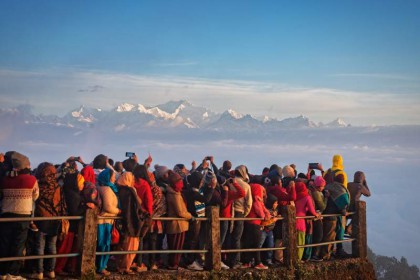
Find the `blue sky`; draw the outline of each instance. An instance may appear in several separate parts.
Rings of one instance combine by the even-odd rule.
[[[222,111],[226,110],[219,100],[235,98],[228,92],[240,90],[234,85],[253,84],[251,90],[257,104],[250,105],[245,97],[237,98],[234,109],[261,115],[267,114],[280,118],[303,113],[313,119],[323,121],[340,116],[356,124],[420,124],[420,86],[420,1],[147,1],[6,1],[0,1],[0,95],[1,107],[23,103],[32,103],[37,111],[56,113],[58,107],[65,111],[59,99],[74,94],[68,106],[82,105],[87,101],[76,93],[80,89],[70,87],[79,84],[86,87],[100,86],[104,88],[101,95],[87,98],[89,105],[114,107],[121,99],[114,96],[121,94],[129,101],[151,105],[159,104],[164,98],[159,89],[148,86],[148,90],[135,90],[135,84],[127,88],[128,77],[178,80],[190,79],[192,85],[227,82],[230,90],[210,94],[201,90],[183,92],[175,87],[166,88],[167,96],[173,99],[189,98],[195,103]],[[321,115],[309,106],[302,106],[301,111],[293,111],[283,108],[291,102],[305,103],[307,100],[289,99],[290,95],[303,90],[317,93],[304,95],[314,102],[320,100],[316,106],[337,108]],[[398,106],[394,114],[386,112],[354,116],[351,112],[362,104],[356,103],[352,107],[333,103],[343,95],[343,103],[354,98],[373,102],[365,105],[377,113]],[[110,76],[126,78],[111,89],[107,84]],[[280,106],[265,113],[263,108],[277,102]],[[329,105],[330,96],[324,92],[335,92]]]

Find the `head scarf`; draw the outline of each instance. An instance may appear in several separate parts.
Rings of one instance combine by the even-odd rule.
[[[169,181],[170,185],[176,192],[180,192],[183,188],[183,182],[181,177],[179,174],[172,171],[170,171],[169,176]]]
[[[299,181],[295,183],[296,193],[296,201],[301,199],[309,195],[308,190],[306,186],[303,182],[299,182]]]
[[[115,194],[118,194],[118,189],[116,185],[111,182],[110,183],[111,174],[111,170],[109,169],[104,169],[98,176],[98,182],[99,186],[108,186],[113,190]]]
[[[118,181],[117,179],[117,184],[120,186],[124,186],[133,187],[134,185],[134,180],[135,182],[134,175],[130,172],[125,172],[119,176]]]
[[[83,176],[85,181],[88,182],[95,184],[96,184],[96,181],[94,171],[92,167],[93,166],[86,165],[81,171],[82,176]]]
[[[37,216],[49,217],[52,216],[58,216],[62,213],[61,196],[61,192],[60,187],[57,182],[56,177],[57,172],[55,167],[51,163],[43,162],[38,166],[37,171],[35,175],[38,181],[39,189],[39,199],[37,200],[36,207],[35,211]]]

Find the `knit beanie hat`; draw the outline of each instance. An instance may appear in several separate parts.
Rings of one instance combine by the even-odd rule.
[[[289,165],[287,165],[283,167],[282,171],[283,177],[287,177],[294,178],[295,176],[294,169]]]
[[[28,158],[24,155],[17,152],[14,152],[12,155],[11,160],[12,158],[12,164],[13,168],[17,170],[30,169],[30,162]]]
[[[269,176],[276,176],[274,175],[281,177],[282,177],[282,168],[277,165],[278,164],[274,164],[270,166],[269,172]]]
[[[155,167],[155,172],[156,178],[162,178],[168,171],[169,173],[169,169],[165,166],[157,165],[157,164],[153,167]]]
[[[211,183],[212,179],[216,177],[214,173],[212,172],[214,171],[208,170],[206,174],[205,182],[208,184]]]
[[[315,177],[314,183],[316,187],[323,187],[327,184],[326,183],[325,179],[321,176],[316,176],[318,177]]]

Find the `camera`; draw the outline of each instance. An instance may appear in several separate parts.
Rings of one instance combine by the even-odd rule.
[[[211,157],[210,156],[206,156],[205,159],[206,160],[211,160]]]
[[[133,152],[126,152],[125,156],[131,158],[136,154]]]
[[[319,163],[309,163],[309,169],[318,169],[319,167]]]

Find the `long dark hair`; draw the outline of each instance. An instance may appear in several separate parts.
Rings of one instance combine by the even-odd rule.
[[[136,179],[140,179],[139,178],[146,180],[149,184],[151,187],[152,183],[148,174],[148,173],[147,169],[145,165],[136,165],[136,166],[133,171],[133,174]]]

